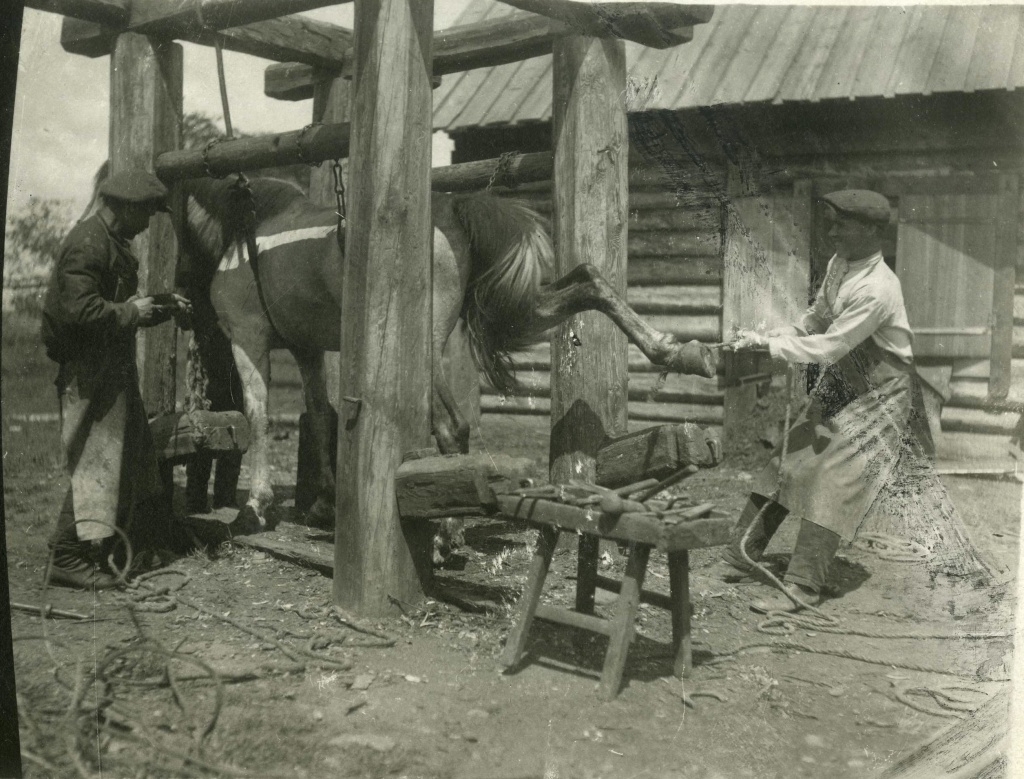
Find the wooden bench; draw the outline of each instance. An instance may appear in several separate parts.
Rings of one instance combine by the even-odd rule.
[[[521,494],[502,494],[497,497],[502,515],[510,519],[523,520],[539,528],[539,538],[522,599],[520,616],[508,639],[502,659],[505,668],[516,666],[523,656],[529,631],[535,617],[608,636],[609,640],[600,682],[600,696],[607,700],[614,698],[620,687],[639,603],[643,601],[670,610],[672,620],[674,671],[677,676],[685,676],[691,670],[691,653],[689,579],[689,550],[726,544],[734,522],[708,504],[667,511],[629,511],[619,514],[602,510],[599,504],[584,506]],[[621,583],[597,576],[597,586],[619,592],[612,617],[607,620],[591,614],[540,603],[544,583],[559,536],[564,531],[629,543],[629,552],[625,575]],[[666,551],[668,558],[670,593],[668,597],[642,590],[650,553],[655,549]]]
[[[191,415],[181,412],[158,416],[150,420],[149,425],[159,465],[164,489],[170,500],[173,495],[173,469],[175,465],[184,464],[198,451],[206,452],[215,458],[228,453],[244,453],[249,446],[250,433],[248,424],[242,412],[232,411],[217,412],[209,411],[196,411]]]

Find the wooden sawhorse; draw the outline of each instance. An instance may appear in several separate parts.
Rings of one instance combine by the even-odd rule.
[[[524,520],[538,527],[540,532],[537,548],[533,558],[519,618],[508,639],[501,663],[507,668],[518,665],[524,652],[529,631],[535,617],[609,636],[609,645],[605,656],[599,691],[602,698],[609,700],[616,696],[620,687],[629,646],[633,637],[636,612],[641,600],[669,610],[672,617],[674,672],[677,676],[687,675],[691,667],[691,653],[689,579],[689,549],[723,545],[729,538],[734,521],[717,512],[708,504],[662,513],[625,513],[617,516],[604,513],[596,505],[581,507],[546,499],[509,495],[498,495],[501,512],[506,518]],[[620,592],[611,619],[540,603],[544,583],[561,531],[567,531],[629,543],[630,549],[624,578],[621,583],[597,576],[597,586]],[[667,551],[670,579],[669,597],[642,590],[651,549]]]

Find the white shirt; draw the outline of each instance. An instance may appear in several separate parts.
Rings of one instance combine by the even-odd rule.
[[[912,334],[906,312],[899,278],[885,263],[879,252],[865,259],[847,263],[848,268],[840,283],[833,302],[826,300],[826,293],[832,294],[832,285],[828,284],[829,275],[841,270],[842,261],[836,255],[830,260],[825,280],[812,305],[803,316],[800,324],[767,339],[772,358],[800,364],[830,364],[836,362],[869,337],[882,349],[904,364],[912,362]]]

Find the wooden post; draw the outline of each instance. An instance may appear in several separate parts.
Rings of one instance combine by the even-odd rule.
[[[582,263],[592,263],[625,296],[628,211],[628,138],[625,107],[625,51],[623,41],[574,36],[558,39],[554,45],[553,86],[554,208],[553,215],[558,277]],[[574,316],[560,326],[552,342],[550,475],[553,483],[563,483],[572,478],[596,481],[596,453],[605,438],[627,432],[628,341],[610,320],[592,311]],[[596,579],[597,539],[592,536],[581,536],[576,606],[578,611],[592,612]]]
[[[409,604],[423,597],[423,580],[430,575],[429,524],[399,522],[394,478],[405,451],[428,446],[431,361],[431,228],[430,205],[432,0],[356,0],[349,213],[340,340],[343,355],[338,460],[339,464],[335,556],[334,599],[337,604],[366,616],[391,612],[395,599]]]
[[[111,59],[111,89],[110,157],[112,174],[128,168],[143,168],[153,172],[157,155],[180,148],[182,104],[182,47],[172,43],[156,43],[141,35],[126,33],[118,37]],[[174,321],[139,331],[137,357],[143,397],[149,415],[173,412],[175,403],[175,366],[176,334]],[[150,294],[172,291],[176,254],[176,243],[170,214],[159,214],[151,220],[149,229],[133,241],[133,249],[140,262],[140,291]]]

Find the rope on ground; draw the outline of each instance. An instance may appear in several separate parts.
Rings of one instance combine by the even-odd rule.
[[[894,694],[896,699],[905,705],[918,711],[936,716],[956,718],[962,719],[978,710],[990,698],[985,691],[974,686],[957,685],[953,686],[929,687],[901,685],[894,683],[895,689]],[[934,701],[936,707],[925,706],[913,700],[910,696],[929,697]],[[957,693],[967,692],[967,697]]]
[[[734,659],[739,654],[756,649],[765,648],[775,651],[791,650],[817,654],[829,655],[862,662],[907,670],[965,678],[971,678],[968,674],[941,668],[890,660],[885,660],[867,655],[844,650],[813,647],[802,643],[785,641],[787,642],[762,642],[746,644],[728,652],[714,653],[714,657],[702,665],[712,665]],[[994,679],[993,681],[1010,681],[1007,679]]]
[[[883,533],[863,532],[858,534],[852,545],[857,548],[876,554],[880,559],[897,562],[926,562],[932,557],[932,553],[924,545],[909,539],[901,538]]]

